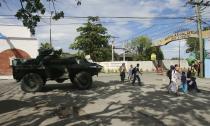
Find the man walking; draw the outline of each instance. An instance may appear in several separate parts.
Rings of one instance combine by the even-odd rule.
[[[124,82],[125,78],[125,74],[126,70],[125,63],[123,63],[120,67],[119,69],[120,73],[121,82]]]
[[[138,79],[138,83],[140,87],[141,85],[141,80],[139,75],[142,74],[139,69],[139,64],[136,64],[138,65],[134,68],[133,69],[132,73],[134,78],[133,79],[132,85],[134,86],[134,84],[136,80],[137,79]]]

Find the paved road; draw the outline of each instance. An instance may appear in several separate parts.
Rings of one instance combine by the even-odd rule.
[[[94,77],[94,84],[91,90],[85,91],[79,91],[73,88],[68,81],[63,84],[57,84],[54,82],[49,82],[49,85],[44,88],[42,92],[34,93],[25,93],[20,90],[19,84],[17,84],[12,80],[0,80],[0,125],[11,126],[36,126],[40,125],[43,126],[47,125],[54,126],[71,125],[80,126],[84,126],[88,125],[97,126],[113,125],[118,126],[139,126],[143,125],[150,126],[162,126],[166,125],[173,126],[196,126],[203,125],[205,126],[210,125],[210,80],[204,79],[198,79],[199,86],[202,90],[201,94],[195,93],[183,94],[179,97],[167,94],[166,89],[165,88],[168,82],[166,77],[152,73],[145,73],[142,78],[145,86],[132,86],[129,82],[123,83],[118,82],[119,76],[115,74],[102,74],[98,77]]]

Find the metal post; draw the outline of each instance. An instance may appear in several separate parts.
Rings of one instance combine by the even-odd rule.
[[[125,61],[125,42],[123,42],[123,61]]]
[[[181,56],[180,49],[180,40],[179,43],[179,67],[181,67],[180,64],[181,66],[180,60]]]
[[[204,42],[203,44],[202,31],[201,20],[200,9],[200,5],[198,4],[195,5],[196,9],[197,23],[198,34],[199,38],[200,53],[200,63],[201,61],[200,68],[200,77],[204,77],[204,44],[203,46]],[[199,1],[201,0],[196,0],[197,3],[201,2]]]
[[[51,23],[53,11],[51,11],[50,20],[50,45],[52,48],[52,43],[51,30]]]
[[[112,63],[114,60],[114,41],[112,41]]]

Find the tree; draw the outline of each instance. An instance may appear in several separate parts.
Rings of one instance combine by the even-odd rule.
[[[21,7],[17,12],[15,16],[16,16],[18,20],[21,20],[24,26],[29,28],[31,33],[34,34],[35,34],[35,29],[37,25],[38,21],[39,23],[41,19],[41,15],[44,15],[46,10],[45,5],[43,4],[44,2],[40,0],[19,0]],[[64,12],[62,11],[57,11],[55,5],[55,1],[57,0],[48,0],[46,1],[50,3],[49,4],[53,7],[54,14],[52,15],[52,19],[57,20],[64,17]],[[79,0],[74,0],[77,2],[77,6],[79,6],[81,5],[81,1]],[[3,0],[2,2],[6,5],[8,5],[7,4],[6,0]],[[0,2],[0,7],[2,6],[1,0]]]
[[[108,43],[109,39],[110,39],[110,35],[107,34],[107,29],[100,24],[99,21],[100,21],[98,17],[89,17],[88,20],[88,22],[84,24],[84,26],[78,28],[77,31],[81,33],[80,34],[75,40],[74,43],[70,45],[70,48],[75,49],[81,51],[85,53],[85,55],[90,55],[91,59],[94,61],[101,61],[110,60],[111,54],[111,47]]]
[[[57,57],[64,57],[72,55],[71,54],[63,52],[63,50],[61,49],[57,49],[57,50],[53,48],[50,44],[51,43],[45,42],[47,43],[41,43],[39,50],[38,48],[39,55],[42,54],[43,54],[47,51],[48,53],[48,51],[52,51],[53,55]]]
[[[179,60],[179,57],[172,57],[171,60]],[[185,60],[182,58],[180,58],[180,60]]]
[[[157,60],[161,60],[164,59],[163,53],[162,52],[160,48],[156,47],[152,47],[152,43],[150,39],[146,36],[140,36],[134,39],[129,43],[126,46],[126,48],[130,51],[134,58],[134,60],[150,60],[152,52],[153,54],[154,52],[157,56]]]
[[[145,60],[151,60],[151,54],[154,53],[156,54],[156,60],[163,60],[164,58],[164,56],[162,50],[161,51],[160,47],[152,47],[152,46],[148,48],[145,50]]]
[[[199,39],[197,38],[188,38],[187,40],[187,44],[188,48],[186,50],[187,53],[195,53],[196,59],[199,59],[200,55],[199,57]]]
[[[204,27],[203,30],[205,31],[206,30],[210,30],[210,26],[206,26],[208,27]]]
[[[52,49],[54,48],[50,45],[51,44],[47,42],[45,43],[41,43],[40,48],[41,49]]]
[[[140,36],[132,40],[131,41],[131,42],[127,44],[127,48],[134,54],[139,55],[143,55],[143,53],[146,49],[147,48],[151,46],[152,45],[151,41],[148,37],[144,36]]]

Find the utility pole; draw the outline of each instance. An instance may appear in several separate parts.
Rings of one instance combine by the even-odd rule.
[[[197,20],[196,19],[197,23],[198,35],[199,39],[199,43],[200,49],[199,47],[200,53],[200,60],[201,64],[200,65],[200,77],[202,77],[203,79],[204,75],[204,46],[202,34],[202,20],[200,12],[201,10],[201,6],[210,6],[210,1],[208,1],[204,3],[204,1],[202,0],[189,0],[188,3],[189,4],[193,5],[195,8]]]
[[[112,41],[112,63],[114,60],[114,41]]]
[[[123,42],[123,61],[125,61],[125,42]]]
[[[53,11],[51,11],[50,20],[50,45],[52,48],[52,43],[51,30],[51,23]]]
[[[201,20],[200,7],[201,6],[197,4],[195,5],[196,9],[197,23],[198,34],[199,38],[200,53],[200,63],[201,61],[200,68],[200,77],[202,77],[203,79],[204,75],[204,46],[202,34],[202,29],[201,22],[202,24]],[[196,0],[196,2],[199,2],[199,0]]]
[[[179,42],[179,67],[181,67],[180,58],[181,58],[180,47],[180,39]]]
[[[115,50],[114,44],[115,38],[119,38],[120,37],[112,36],[110,37],[113,38],[112,43],[112,63],[114,60],[114,48]]]

